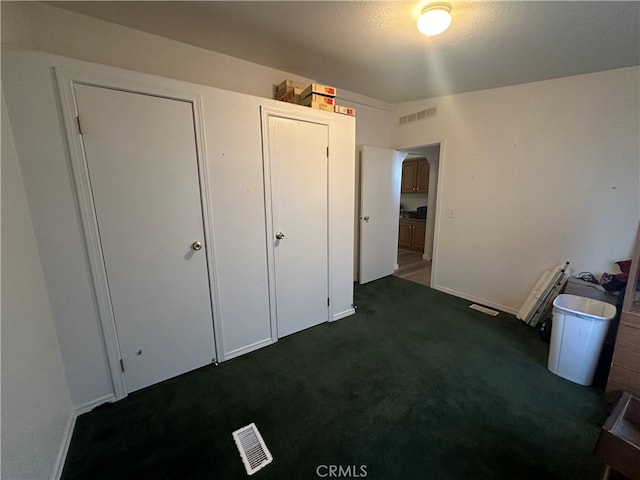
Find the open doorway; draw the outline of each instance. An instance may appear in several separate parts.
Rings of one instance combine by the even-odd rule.
[[[405,156],[402,166],[402,175],[400,193],[400,206],[398,230],[398,269],[393,273],[397,276],[418,283],[429,286],[431,282],[431,263],[433,255],[436,209],[437,188],[440,156],[440,144],[435,144],[399,150]]]
[[[358,164],[359,190],[356,194],[356,204],[360,206],[355,219],[356,231],[354,249],[358,261],[354,263],[354,280],[362,284],[396,273],[405,257],[398,258],[399,249],[400,217],[407,217],[406,212],[418,212],[418,207],[427,207],[420,209],[423,215],[422,228],[412,234],[422,239],[423,245],[414,255],[421,264],[433,260],[434,266],[437,261],[437,249],[435,244],[437,187],[441,160],[441,145],[438,143],[416,147],[410,147],[398,150],[367,146],[359,147]],[[407,156],[411,160],[419,157],[425,159],[428,164],[426,188],[418,190],[413,203],[406,201],[403,205],[403,216],[400,211],[403,162]],[[432,273],[427,271],[425,281],[419,282],[427,285],[431,284]],[[415,170],[418,177],[426,172]]]

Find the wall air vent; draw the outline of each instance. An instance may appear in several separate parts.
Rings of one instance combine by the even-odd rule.
[[[436,107],[433,107],[406,115],[399,118],[399,125],[404,125],[408,123],[414,122],[418,120],[422,120],[436,115],[437,111]]]

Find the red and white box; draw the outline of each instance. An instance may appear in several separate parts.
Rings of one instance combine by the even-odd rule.
[[[334,105],[334,111],[341,114],[355,117],[355,109],[351,107],[349,107],[338,105]]]
[[[335,87],[320,84],[312,83],[302,91],[301,96],[301,100],[308,96],[314,93],[327,96],[334,97],[337,95],[337,91]]]
[[[332,105],[324,104],[326,103],[311,102],[308,106],[314,109],[326,111],[331,112],[333,112],[334,106]]]
[[[313,103],[325,104],[331,106],[335,106],[335,101],[334,97],[330,97],[318,94],[311,94],[299,100],[299,104],[305,106],[309,106]]]

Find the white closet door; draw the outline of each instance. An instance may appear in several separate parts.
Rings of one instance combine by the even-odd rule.
[[[327,170],[328,126],[289,118],[268,116],[268,153],[271,173],[271,183],[274,257],[277,329],[279,338],[313,326],[328,320],[328,189]]]
[[[124,365],[127,390],[131,392],[210,363],[215,356],[212,318],[204,236],[192,105],[187,102],[85,85],[76,85],[74,89],[83,131],[82,135],[120,349]],[[201,242],[202,248],[197,250],[192,247],[193,242]]]

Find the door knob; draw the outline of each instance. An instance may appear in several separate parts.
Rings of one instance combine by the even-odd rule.
[[[198,251],[202,249],[202,243],[198,241],[196,241],[192,243],[191,248],[196,251]]]
[[[280,232],[277,232],[275,236],[277,238],[275,239],[281,240],[279,239],[284,239],[285,237],[284,233]]]

